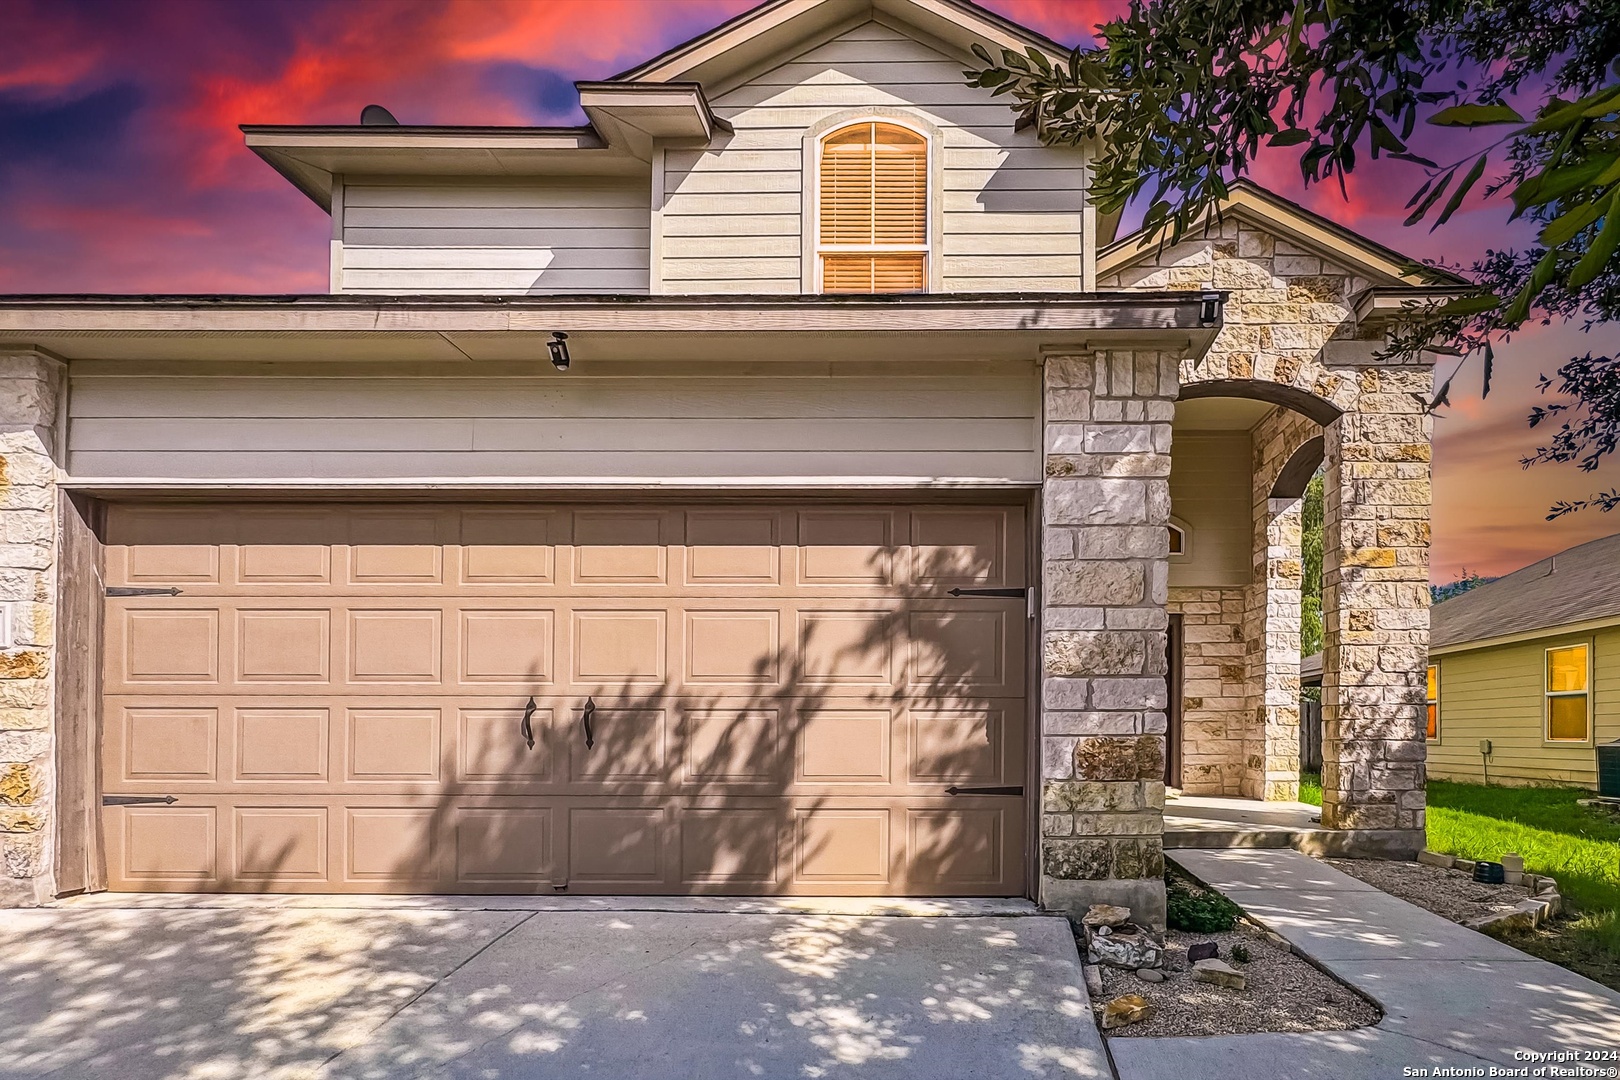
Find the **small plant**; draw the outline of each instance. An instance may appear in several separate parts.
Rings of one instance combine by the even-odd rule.
[[[1167,876],[1167,922],[1170,929],[1199,933],[1217,933],[1231,930],[1241,914],[1241,908],[1219,893],[1201,889],[1178,877]]]
[[[1229,951],[1229,955],[1233,961],[1239,964],[1247,964],[1251,959],[1251,955],[1246,945],[1239,943],[1233,945]]]

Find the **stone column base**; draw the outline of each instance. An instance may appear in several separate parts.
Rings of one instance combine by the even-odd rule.
[[[1076,880],[1055,878],[1043,875],[1040,884],[1040,905],[1043,910],[1064,914],[1076,923],[1093,904],[1109,904],[1127,907],[1132,911],[1132,921],[1141,926],[1161,930],[1165,927],[1167,916],[1165,883],[1162,878],[1126,880]]]

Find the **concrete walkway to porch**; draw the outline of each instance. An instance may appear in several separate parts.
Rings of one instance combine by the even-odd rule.
[[[1164,847],[1173,849],[1268,848],[1292,848],[1310,850],[1331,831],[1321,828],[1321,807],[1299,802],[1264,801],[1234,797],[1181,794],[1166,797]]]
[[[1321,862],[1291,850],[1179,850],[1170,857],[1199,880],[1229,896],[1252,917],[1283,937],[1298,951],[1378,1003],[1386,1015],[1376,1026],[1351,1031],[1174,1038],[1115,1038],[1108,1040],[1119,1080],[1154,1080],[1177,1075],[1209,1080],[1252,1080],[1256,1077],[1354,1079],[1449,1074],[1432,1071],[1442,1067],[1489,1070],[1490,1066],[1537,1069],[1537,1060],[1519,1055],[1586,1051],[1611,1052],[1620,1047],[1620,994],[1380,891]],[[1584,1065],[1607,1071],[1616,1062],[1592,1060]],[[1584,1064],[1571,1057],[1566,1067]]]

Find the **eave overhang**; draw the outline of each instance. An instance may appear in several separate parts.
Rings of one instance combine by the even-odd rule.
[[[335,176],[460,176],[633,175],[645,172],[647,166],[619,148],[611,147],[592,127],[342,126],[242,125],[246,145],[320,206],[330,212]]]
[[[581,105],[595,129],[608,145],[650,163],[655,140],[702,145],[718,130],[730,132],[730,126],[714,116],[699,83],[578,82],[576,86],[579,92]]]
[[[1365,326],[1381,326],[1421,317],[1432,310],[1434,306],[1454,298],[1476,294],[1478,288],[1468,285],[1429,286],[1377,286],[1364,290],[1354,298],[1354,310],[1358,324]]]
[[[773,357],[773,342],[781,343],[783,355],[820,350],[833,360],[847,347],[881,357],[889,342],[927,351],[929,341],[992,354],[1033,357],[1059,350],[1130,345],[1205,351],[1218,331],[1224,294],[1216,292],[862,296],[497,296],[479,297],[322,295],[275,296],[0,296],[0,348],[40,348],[64,359],[179,361],[192,357],[225,360],[273,355],[301,361],[347,360],[387,339],[399,361],[461,359],[511,355],[514,338],[538,356],[551,332],[567,331],[575,358],[653,350],[647,359],[701,356],[703,341],[747,340],[763,362]]]

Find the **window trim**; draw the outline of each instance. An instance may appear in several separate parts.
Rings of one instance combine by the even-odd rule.
[[[1544,646],[1542,666],[1543,692],[1543,718],[1542,745],[1550,747],[1583,747],[1593,745],[1595,734],[1593,699],[1594,646],[1591,638]],[[1552,691],[1549,687],[1549,665],[1551,653],[1577,648],[1585,650],[1586,669],[1584,689],[1580,691]],[[1578,697],[1585,698],[1585,737],[1581,739],[1555,739],[1551,737],[1551,702],[1554,697]]]
[[[1181,552],[1171,551],[1167,554],[1170,559],[1188,559],[1192,554],[1191,531],[1187,524],[1181,519],[1171,515],[1168,522],[1167,529],[1181,535]]]
[[[1426,666],[1426,699],[1425,722],[1425,739],[1428,744],[1441,744],[1443,733],[1443,721],[1441,709],[1441,702],[1443,693],[1441,664],[1438,658],[1433,658]],[[1434,736],[1427,736],[1427,709],[1431,704],[1434,709]],[[1427,676],[1429,671],[1433,672],[1434,697],[1427,697]]]
[[[918,115],[898,108],[870,107],[831,114],[807,128],[802,142],[801,251],[801,293],[812,295],[822,294],[822,247],[820,241],[820,173],[822,145],[828,136],[861,123],[887,123],[910,130],[924,139],[926,155],[925,242],[923,246],[872,245],[858,251],[842,248],[850,253],[881,253],[885,251],[922,251],[924,258],[924,293],[942,292],[943,231],[941,142],[939,129]]]

